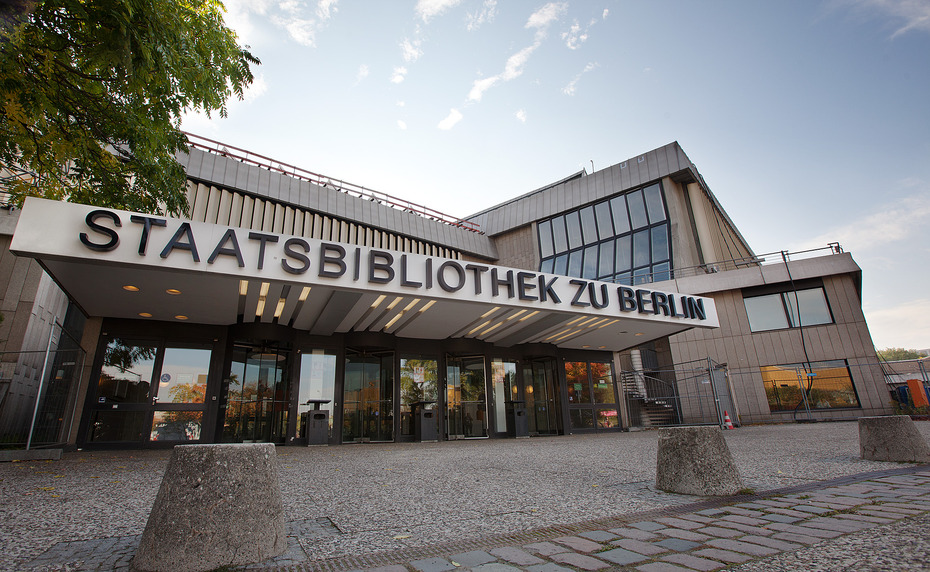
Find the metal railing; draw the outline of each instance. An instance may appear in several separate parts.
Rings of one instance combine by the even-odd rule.
[[[823,247],[793,252],[781,251],[708,263],[696,266],[684,267],[634,276],[621,280],[604,279],[604,281],[628,285],[635,285],[722,272],[773,264],[783,264],[791,261],[827,255],[842,254],[843,250],[840,244],[836,242],[832,242]]]
[[[275,160],[269,157],[191,133],[185,131],[190,147],[226,157],[298,179],[307,181],[325,188],[330,188],[354,197],[377,202],[393,208],[474,232],[480,232],[480,226],[476,223],[449,215],[428,207],[340,179],[336,179],[290,164]]]

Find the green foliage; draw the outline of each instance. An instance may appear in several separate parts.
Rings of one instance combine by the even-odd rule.
[[[922,357],[916,350],[892,347],[876,351],[881,360],[890,361],[914,359],[918,359]]]
[[[20,0],[0,5],[0,167],[17,166],[35,174],[35,180],[17,182],[7,190],[16,204],[29,195],[145,212],[181,213],[186,209],[185,172],[173,155],[187,150],[185,135],[179,130],[181,113],[190,110],[226,115],[226,100],[233,94],[242,99],[244,88],[254,80],[249,65],[261,63],[248,51],[237,44],[236,34],[224,25],[220,0]]]

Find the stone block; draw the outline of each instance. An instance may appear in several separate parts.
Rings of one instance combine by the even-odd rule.
[[[718,427],[679,427],[675,428],[660,429],[658,441],[656,486],[661,490],[683,494],[706,496],[722,496],[735,494],[743,487],[739,475],[721,431]]]
[[[283,554],[287,547],[283,504],[278,479],[275,448],[273,444],[220,444],[216,445],[182,445],[174,448],[132,566],[133,570],[150,572],[188,572],[212,570],[221,567],[250,564]]]
[[[862,459],[880,461],[930,463],[930,448],[909,416],[905,415],[880,417],[862,417],[858,419],[860,454]]]

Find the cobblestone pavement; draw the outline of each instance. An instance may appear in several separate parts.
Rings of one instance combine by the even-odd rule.
[[[725,433],[745,485],[763,493],[712,500],[654,490],[656,432],[478,442],[277,449],[290,538],[287,554],[250,568],[298,570],[484,570],[711,570],[729,566],[744,570],[845,569],[843,562],[865,569],[922,569],[929,542],[912,527],[930,521],[930,466],[862,461],[859,457],[856,423],[748,427]],[[70,452],[60,462],[0,463],[0,570],[125,570],[136,548],[169,454],[165,451]],[[849,557],[850,550],[867,551],[873,562]],[[930,422],[917,422],[922,434],[930,436]],[[905,568],[888,568],[888,563],[910,562]]]

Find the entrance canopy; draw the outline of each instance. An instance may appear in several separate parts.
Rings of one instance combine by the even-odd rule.
[[[504,346],[528,343],[546,343],[565,348],[619,350],[695,327],[718,327],[718,319],[713,299],[464,261],[258,231],[61,202],[30,198],[22,211],[10,250],[37,259],[75,302],[90,316],[227,325],[239,322],[277,323],[318,335],[360,331],[384,332],[404,337],[424,339],[473,338]]]

